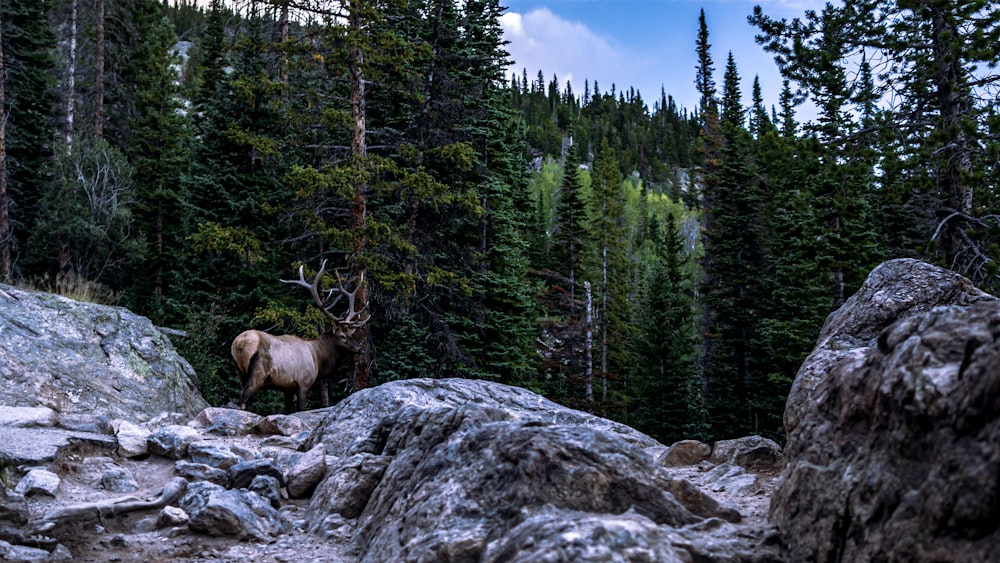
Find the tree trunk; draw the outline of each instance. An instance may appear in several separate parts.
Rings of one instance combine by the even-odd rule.
[[[592,298],[591,285],[589,281],[585,281],[584,285],[586,305],[585,310],[585,370],[584,387],[585,397],[588,403],[594,402],[593,391],[593,333]]]
[[[99,138],[103,137],[104,105],[104,47],[105,29],[104,25],[105,15],[105,0],[97,0],[97,22],[95,68],[96,72],[95,83],[95,136]]]
[[[608,212],[607,179],[602,178],[602,239],[601,254],[602,282],[601,305],[601,363],[602,385],[602,403],[607,403],[608,355],[608,341],[607,337],[608,327],[608,239]],[[607,173],[602,170],[602,175]]]
[[[74,133],[75,89],[76,60],[77,30],[78,0],[72,0],[71,7],[71,17],[69,33],[69,50],[68,57],[66,107],[66,129],[65,136],[67,153],[71,153]]]
[[[963,83],[961,61],[954,45],[961,33],[942,8],[935,8],[931,20],[936,88],[941,122],[938,128],[944,135],[940,151],[943,169],[940,183],[943,188],[944,206],[965,215],[970,215],[972,211],[973,187],[968,183],[972,168],[972,158],[968,140],[963,128],[963,122],[968,117],[969,105],[968,92]],[[942,241],[947,263],[952,267],[957,266],[957,259],[964,249],[964,242],[959,230],[966,226],[960,221],[954,221],[947,225]]]
[[[7,117],[5,92],[6,82],[6,76],[3,58],[3,50],[2,46],[3,36],[2,30],[3,24],[2,12],[0,12],[0,280],[8,284],[12,278],[11,250],[12,242],[12,229],[9,221],[8,210],[9,206],[7,184],[6,130]]]
[[[366,251],[367,201],[367,186],[364,172],[364,163],[366,156],[366,120],[364,66],[364,52],[360,43],[363,37],[362,20],[358,4],[361,0],[356,0],[350,3],[349,24],[355,36],[350,51],[350,108],[353,125],[351,145],[353,165],[356,169],[353,181],[354,199],[352,205],[352,227],[356,233],[353,270],[357,280],[363,280],[364,268],[357,259]],[[359,329],[363,331],[362,346],[356,356],[352,392],[369,387],[371,356],[369,330],[367,325]],[[367,288],[362,285],[356,297],[360,308],[367,307]]]
[[[156,212],[156,246],[157,250],[156,255],[156,261],[154,277],[154,288],[155,302],[158,307],[162,304],[163,288],[163,266],[164,244],[163,221],[163,205],[162,200],[158,200]],[[162,193],[163,184],[162,180],[158,180],[158,191]]]

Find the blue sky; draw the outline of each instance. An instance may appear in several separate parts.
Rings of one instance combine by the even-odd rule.
[[[596,79],[602,92],[608,92],[613,83],[618,91],[635,87],[650,108],[659,98],[662,87],[681,106],[694,111],[699,97],[694,84],[697,61],[695,51],[699,11],[705,10],[717,86],[720,91],[728,53],[732,51],[741,79],[741,89],[745,104],[749,105],[754,76],[759,74],[763,95],[768,106],[776,105],[781,86],[781,79],[772,57],[753,41],[757,29],[747,24],[747,18],[758,3],[770,17],[800,18],[806,9],[820,9],[826,2],[817,0],[504,0],[508,9],[501,21],[513,62],[510,71],[520,76],[525,68],[530,80],[535,80],[539,70],[543,70],[547,84],[556,74],[562,90],[569,79],[575,94],[582,95],[586,78],[592,88]]]

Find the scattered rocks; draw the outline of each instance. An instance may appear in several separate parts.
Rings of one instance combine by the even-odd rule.
[[[142,424],[116,413],[71,414],[46,405],[20,404],[32,410],[0,413],[2,476],[26,494],[0,487],[0,558],[43,561],[364,560],[817,562],[857,560],[988,561],[1000,548],[996,499],[1000,496],[1000,370],[1000,303],[952,275],[913,261],[893,261],[877,269],[861,291],[829,319],[815,351],[803,366],[787,408],[788,450],[756,435],[709,445],[687,440],[665,447],[631,428],[557,405],[527,391],[486,381],[416,379],[357,392],[335,407],[291,416],[262,417],[230,409],[209,409],[192,416],[179,407]],[[60,482],[47,493],[29,486],[29,469],[53,473]],[[766,527],[763,511],[779,468],[783,474],[770,503],[775,528]],[[110,319],[99,331],[110,334],[116,330]]]

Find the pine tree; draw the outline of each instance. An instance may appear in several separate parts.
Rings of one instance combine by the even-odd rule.
[[[53,136],[48,124],[55,102],[52,88],[55,70],[52,54],[57,40],[46,25],[49,0],[11,0],[0,5],[4,64],[4,155],[6,192],[2,210],[7,213],[6,232],[0,232],[0,245],[10,257],[8,275],[31,276],[45,271],[50,258],[43,249],[31,247],[31,241],[40,217],[39,202],[47,181],[47,162],[54,155]]]
[[[704,407],[702,403],[696,368],[695,312],[690,280],[682,271],[687,257],[672,214],[661,224],[655,223],[653,241],[655,255],[645,274],[643,298],[640,307],[636,355],[638,359],[633,392],[635,396],[630,422],[639,429],[667,445],[682,439],[707,439]]]
[[[132,20],[140,40],[135,43],[126,76],[132,77],[135,83],[135,115],[130,122],[129,159],[136,167],[137,197],[137,226],[148,244],[141,263],[132,268],[130,273],[132,302],[139,303],[148,300],[157,308],[163,307],[163,295],[180,281],[172,278],[181,274],[180,258],[184,250],[184,203],[186,196],[181,182],[189,161],[188,138],[190,133],[178,86],[178,76],[173,66],[179,62],[171,55],[176,37],[162,16],[160,4],[152,0],[138,0],[131,4]]]
[[[625,203],[618,160],[605,137],[602,142],[593,166],[591,182],[591,200],[592,220],[588,228],[593,249],[587,249],[593,258],[589,261],[590,279],[598,280],[596,292],[598,310],[597,336],[600,346],[600,370],[602,379],[601,400],[606,403],[609,377],[618,380],[618,389],[625,389],[624,376],[629,363],[625,355],[625,345],[630,339],[630,320],[629,299],[631,288],[628,279],[630,271],[628,242],[630,238],[625,226]]]
[[[974,88],[997,80],[994,70],[976,72],[972,69],[992,68],[1000,61],[1000,53],[990,47],[1000,25],[1000,17],[987,1],[978,0],[948,3],[923,2],[911,5],[889,0],[850,1],[839,7],[829,6],[820,13],[808,12],[804,19],[774,20],[757,8],[750,21],[762,30],[761,43],[775,55],[785,75],[801,84],[823,110],[820,125],[832,147],[849,155],[876,130],[884,133],[881,151],[887,163],[880,168],[893,171],[880,177],[880,193],[896,201],[888,205],[908,209],[907,221],[922,232],[928,257],[936,255],[947,265],[961,270],[982,283],[992,283],[999,268],[989,248],[993,237],[989,219],[982,220],[974,207],[978,185],[988,194],[992,187],[982,184],[987,166],[972,147],[987,134],[983,115],[991,111],[989,104],[976,102]],[[852,92],[861,91],[871,100],[887,100],[880,117],[863,128],[853,127],[845,110]],[[873,56],[888,62],[876,86],[862,68]],[[907,175],[894,172],[909,167],[929,170],[928,174]],[[856,49],[864,47],[866,57],[855,58]],[[870,58],[867,46],[878,45]],[[889,100],[884,95],[890,87],[894,94]],[[909,253],[913,250],[896,248],[894,252]]]

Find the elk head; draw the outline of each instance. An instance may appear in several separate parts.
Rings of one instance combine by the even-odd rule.
[[[367,305],[357,310],[357,297],[364,284],[364,274],[360,275],[353,291],[348,291],[345,287],[345,280],[341,273],[336,271],[337,287],[326,290],[321,289],[321,282],[325,272],[326,260],[322,261],[319,271],[311,282],[306,282],[304,275],[304,266],[299,266],[299,280],[279,280],[282,282],[301,286],[308,290],[314,303],[321,313],[334,323],[330,334],[339,348],[355,353],[359,351],[361,344],[360,339],[354,338],[355,332],[369,320],[370,315],[366,314],[367,310]],[[334,314],[333,310],[341,300],[346,298],[347,310],[338,316]]]

